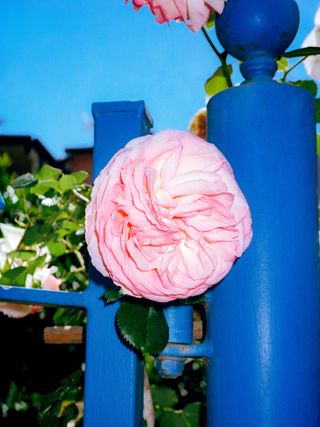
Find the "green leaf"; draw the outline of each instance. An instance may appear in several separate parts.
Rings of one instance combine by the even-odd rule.
[[[176,301],[176,304],[181,305],[202,305],[207,303],[207,301],[206,296],[202,294],[202,295],[197,296],[179,300]]]
[[[182,415],[178,413],[174,412],[162,412],[157,418],[158,421],[160,425],[160,427],[187,427]]]
[[[36,256],[36,252],[35,251],[17,250],[15,251],[13,251],[8,254],[8,257],[13,258],[18,258],[24,261],[29,261]]]
[[[199,402],[195,402],[189,404],[184,407],[183,412],[183,417],[186,423],[186,427],[199,427],[203,425],[204,425],[204,420],[203,422],[205,416],[204,409],[205,409],[203,404]]]
[[[82,325],[85,321],[86,316],[86,312],[77,308],[67,308],[59,307],[55,312],[54,316],[53,317],[54,325],[61,326],[67,326],[74,325],[72,326]]]
[[[71,232],[69,231],[71,230],[62,229],[64,228],[60,228],[55,232],[57,233],[59,238],[63,238],[64,237]]]
[[[32,174],[28,173],[25,174],[20,176],[15,179],[11,184],[12,187],[16,189],[21,188],[29,187],[34,185],[38,182],[37,181]]]
[[[154,385],[154,383],[151,387],[152,396],[154,404],[163,407],[172,407],[178,403],[179,399],[177,394],[175,390],[167,386],[163,385]]]
[[[165,347],[168,341],[169,331],[162,309],[146,301],[135,300],[134,302],[128,301],[123,302],[118,310],[116,318],[117,320],[117,325],[122,336],[130,345],[144,353],[160,353]]]
[[[67,250],[64,244],[60,242],[50,240],[47,244],[46,244],[52,256],[58,257],[65,254]]]
[[[81,226],[74,222],[66,220],[65,219],[62,223],[62,228],[72,231],[76,231],[80,230]]]
[[[301,87],[307,90],[315,97],[317,94],[317,87],[316,83],[312,80],[301,80],[293,82],[291,80],[289,83],[295,86],[300,87]]]
[[[111,286],[108,285],[104,293],[101,297],[101,298],[105,303],[106,304],[112,303],[119,300],[123,295],[121,291],[121,288],[113,284],[109,285]]]
[[[211,77],[206,81],[205,86],[205,90],[208,96],[213,96],[222,91],[229,88],[228,83],[223,71],[222,67],[219,67]],[[227,68],[229,73],[232,74],[232,66],[228,64]]]
[[[38,183],[32,187],[31,192],[33,194],[42,195],[46,194],[49,190],[54,189],[52,190],[58,191],[59,187],[58,179],[62,172],[61,170],[48,165],[44,165],[40,170],[36,176]]]
[[[10,157],[7,152],[4,152],[0,154],[0,168],[4,168],[6,169],[10,167],[13,163]]]
[[[48,191],[52,189],[56,191],[58,191],[59,186],[58,181],[54,180],[40,180],[42,181],[38,181],[36,185],[35,185],[31,188],[31,192],[32,194],[41,195],[45,195]]]
[[[320,53],[320,48],[318,47],[305,47],[307,48],[302,48],[290,51],[283,54],[283,56],[287,58],[302,57],[306,56],[319,55]]]
[[[20,266],[7,271],[7,272],[1,274],[0,281],[1,285],[10,286],[24,286],[25,284],[26,277],[27,271],[26,267]]]
[[[35,225],[26,230],[26,231],[23,238],[23,243],[28,246],[45,241],[46,241],[48,234],[52,232],[52,227],[48,224],[35,224]]]
[[[56,168],[53,167],[46,164],[39,170],[37,176],[39,179],[40,180],[45,180],[43,181],[50,180],[54,180],[56,181],[58,179],[62,172],[60,169]]]
[[[77,182],[77,184],[81,184],[88,178],[89,174],[87,172],[83,171],[78,171],[73,173],[72,172],[71,176],[74,177]]]
[[[317,156],[320,157],[320,135],[318,132],[317,137]]]
[[[75,177],[71,175],[63,175],[59,180],[59,188],[62,193],[63,193],[70,190],[75,189],[77,185],[77,181]]]
[[[287,59],[285,57],[281,57],[277,62],[278,67],[278,71],[286,71],[288,67],[289,63]]]
[[[40,257],[31,262],[28,263],[27,272],[27,273],[32,274],[34,273],[37,268],[40,268],[44,266],[46,258],[46,255],[44,255]]]
[[[316,98],[318,99],[315,99],[316,113],[316,122],[319,123],[320,123],[320,98]]]
[[[210,16],[205,26],[206,26],[207,29],[210,29],[214,27],[215,23],[215,19],[216,15],[215,12],[211,12]]]

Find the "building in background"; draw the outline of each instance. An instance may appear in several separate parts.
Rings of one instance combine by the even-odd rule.
[[[86,183],[92,183],[92,172],[93,150],[91,146],[86,148],[72,148],[66,149],[67,157],[64,161],[64,169],[69,172],[73,172],[81,170],[84,170],[89,173],[89,176]]]
[[[86,170],[89,174],[87,182],[92,183],[92,159],[93,149],[89,147],[87,148],[74,148],[66,150],[67,157],[61,160],[55,159],[42,143],[38,139],[34,139],[29,136],[22,136],[0,135],[0,154],[6,152],[12,160],[12,169],[19,174],[23,174],[28,172],[35,173],[42,165],[47,164],[62,169],[66,172],[73,172],[81,170]]]
[[[49,164],[55,167],[61,167],[61,161],[55,159],[51,154],[38,139],[34,139],[29,136],[22,136],[0,135],[0,154],[7,152],[13,163],[13,168],[19,175],[28,172],[34,173],[45,163]]]

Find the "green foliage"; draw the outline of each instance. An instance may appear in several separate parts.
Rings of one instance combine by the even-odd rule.
[[[290,81],[290,85],[291,84],[295,86],[300,87],[305,89],[311,93],[314,98],[317,94],[318,89],[316,83],[312,80],[300,80],[298,81]]]
[[[320,123],[320,98],[316,98],[318,99],[315,99],[316,115],[316,122],[319,123]]]
[[[65,174],[59,169],[45,164],[34,177],[31,173],[12,179],[10,192],[4,190],[4,197],[6,205],[2,221],[16,225],[25,230],[22,241],[16,251],[8,256],[8,261],[4,269],[0,273],[2,284],[24,286],[27,274],[33,274],[40,268],[44,267],[48,268],[52,267],[56,268],[55,276],[62,281],[61,288],[67,290],[83,290],[87,285],[88,279],[86,271],[87,256],[86,247],[84,243],[84,227],[85,209],[90,196],[91,188],[83,182],[89,175],[85,172],[78,172],[70,174]]]
[[[203,410],[204,405],[199,402],[194,402],[196,403],[191,403],[185,406],[182,410],[178,411],[170,410],[163,411],[159,413],[157,417],[160,427],[200,427],[204,425],[201,421],[202,415],[201,413]]]
[[[109,284],[111,285],[107,286],[104,293],[101,297],[101,298],[105,303],[106,304],[112,303],[118,301],[122,296],[121,288],[113,284]]]
[[[294,58],[311,56],[320,54],[320,48],[318,47],[305,47],[307,48],[302,48],[286,52],[282,55],[287,58]]]
[[[216,15],[214,11],[212,12],[211,12],[210,16],[206,24],[206,28],[209,29],[213,28],[215,25],[215,21]]]
[[[8,270],[8,271],[2,273],[1,278],[1,283],[6,286],[24,286],[26,278],[27,270],[27,268],[25,267],[20,266],[20,267],[13,268]]]
[[[54,324],[57,326],[69,326],[71,325],[76,326],[80,326],[86,324],[86,315],[85,311],[74,308],[69,308],[59,307],[55,312],[55,313],[53,317]]]
[[[62,380],[59,388],[53,392],[46,395],[41,395],[37,393],[33,394],[31,398],[32,404],[37,410],[39,414],[39,423],[40,427],[65,427],[69,421],[74,420],[81,421],[83,414],[83,386],[83,372],[79,369],[67,378]]]
[[[12,174],[10,171],[10,167],[12,166],[12,162],[10,156],[5,152],[1,153],[0,154],[0,191],[3,192],[7,187],[12,179]]]
[[[213,96],[222,91],[228,89],[229,85],[223,70],[222,66],[221,65],[214,73],[206,82],[205,85],[205,91],[208,96]],[[233,66],[229,65],[226,67],[230,77],[232,74],[232,67]]]
[[[289,64],[288,60],[284,57],[281,57],[277,62],[278,69],[276,70],[281,71],[286,71],[289,65]]]
[[[0,168],[7,169],[12,165],[12,161],[10,157],[7,152],[4,152],[0,154]]]
[[[206,363],[200,359],[195,360],[186,364],[183,376],[178,379],[161,379],[155,367],[155,358],[149,355],[145,357],[146,367],[151,384],[151,389],[157,423],[155,424],[160,427],[170,427],[174,426],[191,427],[200,427],[205,425],[205,384],[204,380]]]
[[[204,305],[207,303],[207,299],[205,295],[203,294],[198,296],[186,298],[187,299],[176,300],[175,304],[176,303],[178,305]]]
[[[176,391],[168,386],[164,385],[152,385],[151,389],[152,391],[152,396],[154,404],[159,406],[162,407],[172,407],[178,403],[179,399]]]
[[[125,341],[139,351],[145,353],[158,354],[164,349],[167,344],[169,335],[168,326],[162,310],[158,305],[152,304],[150,301],[142,300],[123,301],[117,313],[117,325],[120,332]]]
[[[7,412],[10,411],[26,412],[30,405],[29,398],[24,387],[20,388],[15,383],[11,381],[10,383],[6,401],[2,405],[2,416],[5,417],[7,416]]]
[[[37,181],[33,176],[32,174],[28,173],[25,174],[20,176],[13,180],[11,184],[12,188],[17,189],[22,188],[29,187],[36,184],[37,182]]]

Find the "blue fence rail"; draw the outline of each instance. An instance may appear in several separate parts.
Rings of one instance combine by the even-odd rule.
[[[188,307],[168,307],[166,315],[170,328],[170,343],[159,358],[158,367],[165,376],[180,375],[186,357],[206,356],[208,360],[207,376],[208,427],[318,427],[320,423],[320,378],[319,297],[317,268],[318,254],[315,126],[314,101],[305,90],[285,84],[278,84],[271,79],[277,67],[275,61],[291,43],[298,26],[298,10],[294,0],[227,0],[224,12],[217,20],[217,33],[225,49],[243,62],[241,69],[246,80],[243,85],[223,92],[212,98],[208,106],[208,139],[218,145],[230,161],[252,209],[254,238],[250,247],[223,282],[207,293],[207,329],[204,343],[193,345],[192,328],[192,310]],[[142,427],[142,400],[143,370],[134,353],[124,346],[115,332],[114,321],[117,304],[105,307],[100,299],[105,281],[91,268],[89,288],[83,293],[72,293],[0,287],[0,300],[80,307],[88,312],[85,390],[85,427]],[[117,150],[134,137],[148,133],[151,126],[143,102],[94,103],[93,112],[95,123],[94,169],[95,176]]]

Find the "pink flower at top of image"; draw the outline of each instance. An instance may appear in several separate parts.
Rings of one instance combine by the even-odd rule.
[[[86,210],[86,238],[92,262],[99,272],[109,277],[122,288],[124,294],[164,302],[191,297],[201,294],[218,282],[228,273],[236,259],[242,255],[252,239],[251,218],[249,207],[236,181],[229,163],[215,146],[188,132],[169,130],[134,139],[118,152],[101,172],[94,184],[91,201]]]
[[[312,47],[320,47],[320,6],[316,13],[314,20],[314,27],[308,35],[304,41],[302,45],[303,48]],[[308,57],[304,60],[304,64],[308,75],[317,80],[320,79],[320,55],[314,55]]]
[[[214,11],[220,14],[222,13],[224,6],[225,0],[132,0],[135,10],[139,10],[142,6],[148,6],[150,10],[155,16],[157,22],[161,24],[165,22],[169,22],[171,20],[176,20],[183,21],[192,31],[196,32],[207,23],[210,15]],[[125,0],[127,4],[129,0]]]

